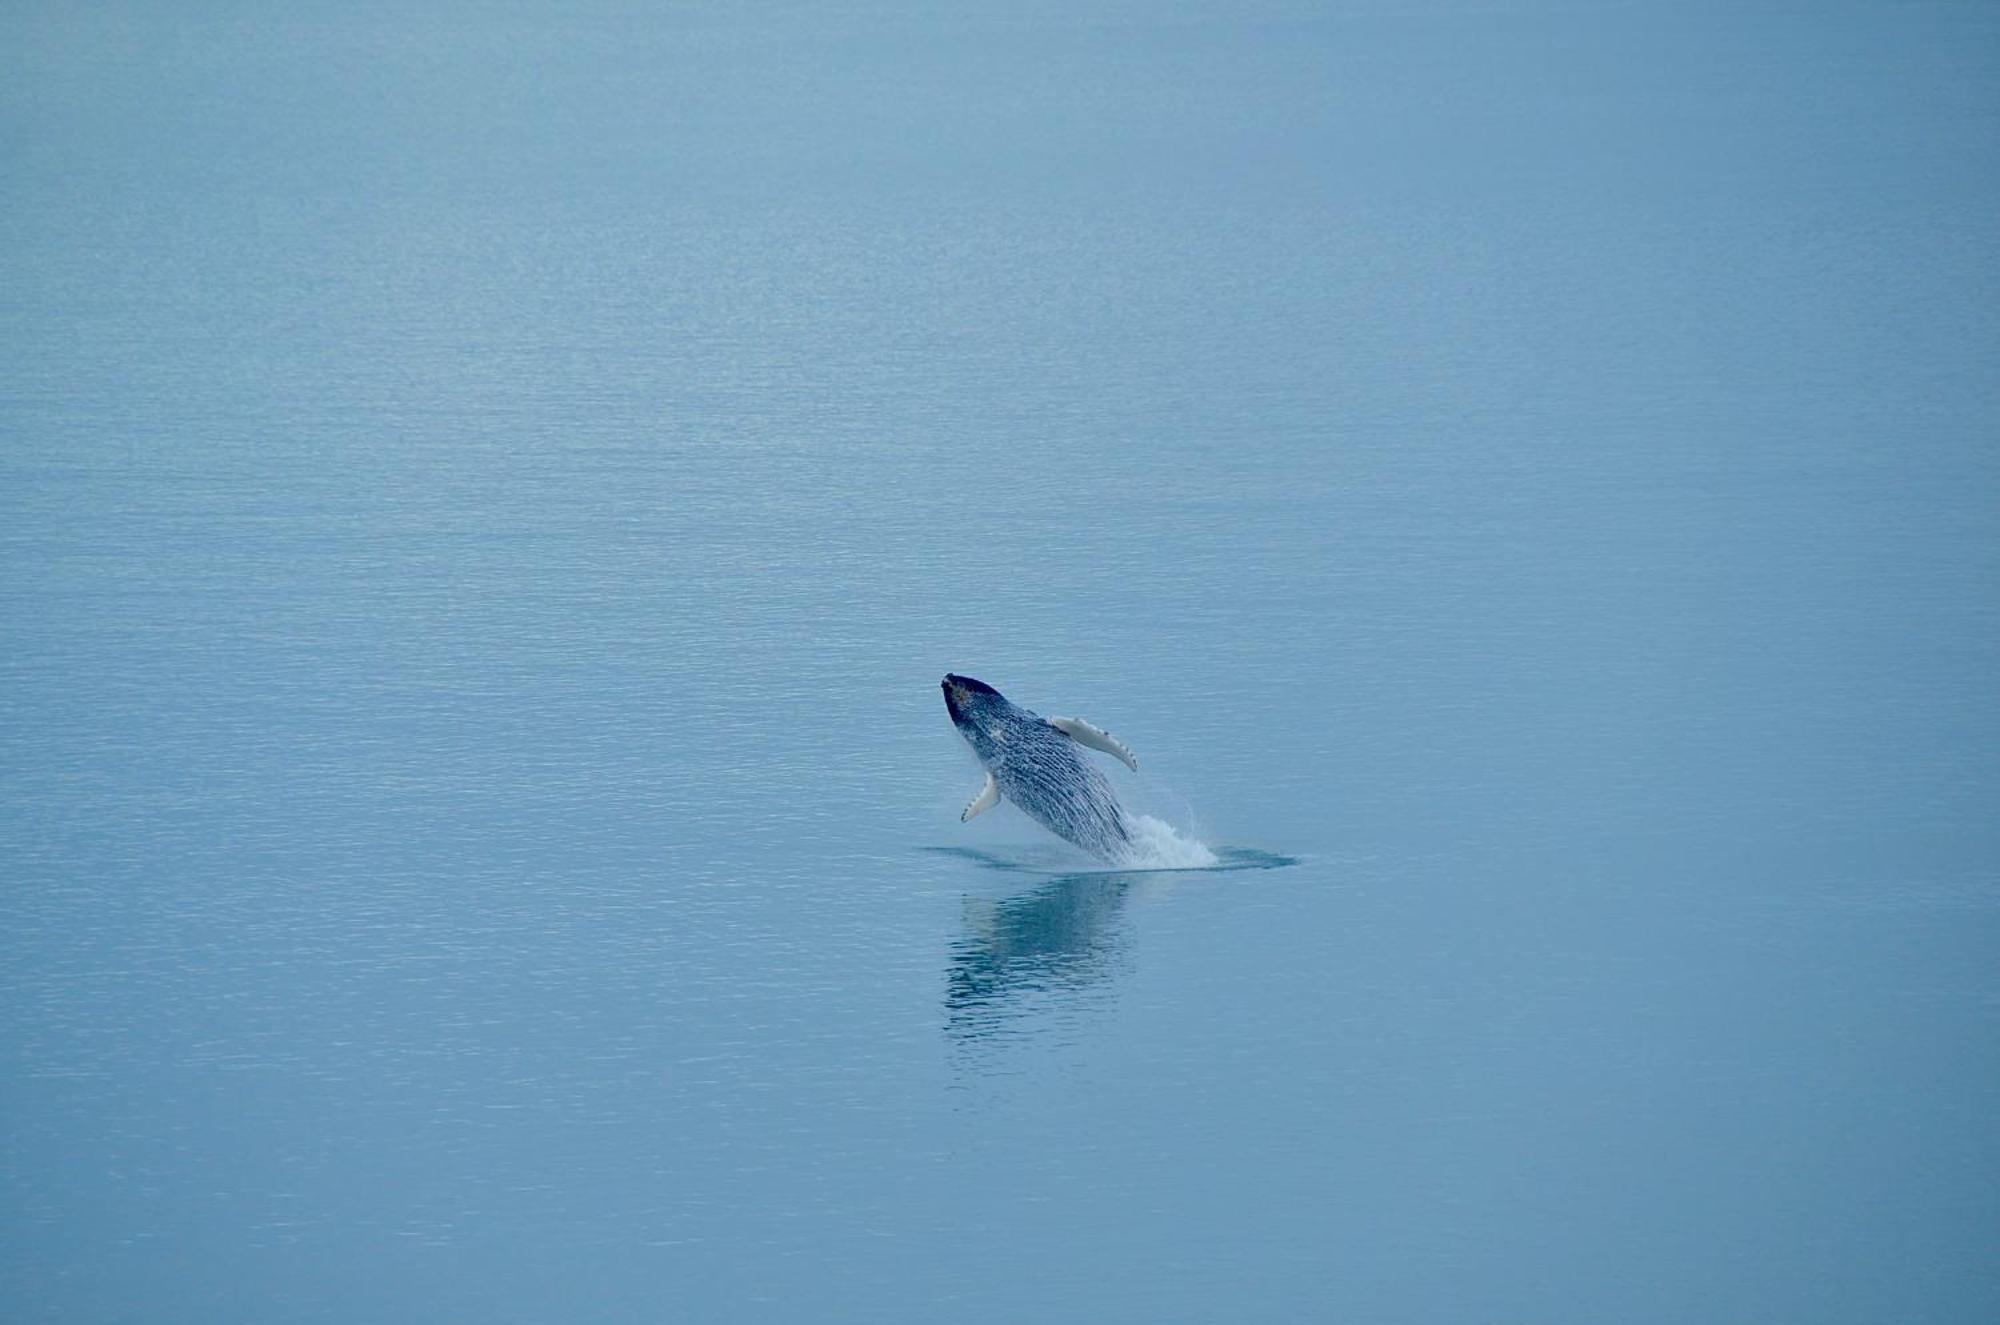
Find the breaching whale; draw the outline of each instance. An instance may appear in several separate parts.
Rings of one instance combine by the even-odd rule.
[[[976,753],[987,773],[984,785],[960,817],[966,822],[1004,797],[1054,833],[1107,863],[1122,863],[1133,851],[1132,837],[1125,816],[1106,779],[1081,752],[1081,746],[1109,753],[1137,771],[1137,761],[1130,750],[1104,730],[1077,718],[1044,718],[1012,703],[992,687],[973,678],[947,674],[941,685],[951,720]]]

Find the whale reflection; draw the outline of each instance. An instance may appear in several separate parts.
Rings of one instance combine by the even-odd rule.
[[[964,932],[951,946],[945,1003],[947,1032],[966,1044],[1026,1031],[1030,1022],[1061,1021],[1095,993],[1105,993],[1125,964],[1125,906],[1135,890],[1161,887],[1165,878],[1279,868],[1296,863],[1294,858],[1242,848],[1223,848],[1217,866],[1195,871],[1094,871],[1047,875],[1023,861],[968,848],[927,848],[1040,883],[999,899],[968,895],[963,901]]]
[[[1002,899],[966,898],[964,935],[952,945],[946,992],[947,1027],[956,1038],[977,1039],[995,1035],[1028,1011],[1071,1002],[1078,992],[1102,983],[1118,968],[1123,937],[1119,923],[1127,896],[1143,875],[1095,872],[1054,878],[1024,893]]]

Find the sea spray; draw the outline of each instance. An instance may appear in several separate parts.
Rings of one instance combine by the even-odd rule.
[[[1129,813],[1124,818],[1130,841],[1117,862],[1123,868],[1145,870],[1207,869],[1218,864],[1218,858],[1206,844],[1190,836],[1185,836],[1168,823],[1150,815]]]

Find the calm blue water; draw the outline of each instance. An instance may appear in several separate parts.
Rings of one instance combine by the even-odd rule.
[[[0,27],[0,1315],[19,1321],[1973,1321],[2000,1316],[2000,689],[2000,19],[1982,6],[1176,6],[583,8],[531,1],[457,6],[10,5]],[[1145,773],[1104,765],[1128,801],[1215,848],[1223,870],[1095,873],[1010,807],[958,823],[981,778],[936,689],[948,669],[1118,731]]]

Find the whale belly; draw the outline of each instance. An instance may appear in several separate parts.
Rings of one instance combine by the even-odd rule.
[[[1122,809],[1104,776],[1080,754],[1068,739],[1057,735],[1052,742],[1035,742],[1031,748],[1013,751],[993,771],[1004,797],[1051,831],[1099,859],[1116,864],[1131,844]]]

